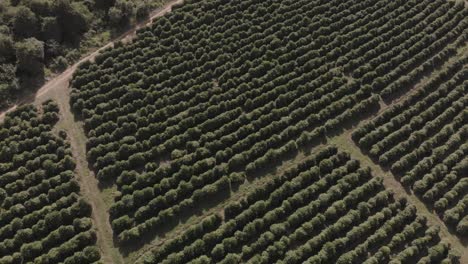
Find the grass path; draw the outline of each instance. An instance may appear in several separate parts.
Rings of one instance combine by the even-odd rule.
[[[70,142],[72,151],[76,164],[76,173],[81,189],[81,195],[87,199],[93,208],[92,213],[92,217],[96,231],[97,230],[98,243],[101,253],[103,263],[124,264],[123,258],[118,249],[114,247],[113,238],[113,232],[108,219],[109,219],[108,209],[98,187],[98,181],[93,173],[89,168],[88,162],[86,158],[86,137],[83,128],[82,122],[75,120],[70,108],[68,100],[69,89],[61,89],[54,91],[52,96],[58,103],[60,108],[61,118],[57,125],[57,129],[62,129],[66,131]]]

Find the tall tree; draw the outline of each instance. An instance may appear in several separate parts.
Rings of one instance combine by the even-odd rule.
[[[34,38],[28,38],[21,42],[17,43],[16,47],[17,67],[17,73],[21,74],[25,74],[29,76],[39,76],[44,74],[44,43]]]
[[[82,34],[88,30],[92,16],[91,12],[89,10],[83,3],[79,2],[71,2],[68,0],[58,0],[56,3],[56,8],[58,23],[62,26],[63,30],[63,40],[69,42],[73,43],[79,41]]]
[[[53,40],[58,42],[59,44],[62,40],[62,30],[61,26],[58,22],[56,17],[44,17],[42,20],[42,37],[45,41],[49,40]]]
[[[118,27],[123,27],[127,26],[133,16],[134,12],[134,5],[131,1],[123,0],[117,0],[114,7],[111,7],[109,11],[109,18],[112,25]]]
[[[0,33],[0,63],[9,63],[14,62],[15,56],[14,44],[13,40],[11,36]]]
[[[38,20],[36,16],[29,8],[24,6],[20,6],[17,10],[13,19],[13,31],[16,38],[28,38],[37,36],[39,27],[38,26]]]

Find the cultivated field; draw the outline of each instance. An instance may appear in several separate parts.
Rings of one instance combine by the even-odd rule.
[[[54,131],[54,124],[59,119],[58,107],[53,101],[46,101],[39,110],[31,105],[24,106],[8,114],[0,128],[0,263],[96,263],[100,258],[100,254],[96,244],[96,236],[91,218],[91,206],[79,196],[80,186],[74,178],[75,163],[64,131]]]
[[[466,210],[468,203],[468,140],[468,111],[467,107],[468,99],[468,68],[466,64],[468,58],[465,56],[456,61],[444,70],[430,78],[428,82],[415,92],[399,103],[393,105],[378,116],[357,129],[352,133],[354,141],[382,166],[389,167],[394,175],[398,176],[403,185],[409,187],[426,202],[433,207],[440,216],[462,236],[468,236],[468,214]]]
[[[454,257],[449,251],[449,244],[440,241],[437,228],[428,228],[424,217],[417,215],[416,208],[405,200],[394,200],[390,192],[383,187],[381,178],[372,176],[369,168],[362,168],[357,160],[350,159],[349,154],[337,151],[336,147],[328,147],[314,153],[301,162],[249,193],[244,198],[225,207],[224,214],[224,223],[219,215],[210,216],[189,229],[176,239],[169,241],[146,256],[141,263],[292,263],[396,263],[451,263]]]
[[[468,5],[462,1],[432,0],[186,0],[167,4],[151,24],[136,31],[136,36],[111,44],[51,82],[35,97],[36,108],[28,105],[6,115],[3,127],[18,119],[37,130],[32,120],[50,120],[47,132],[62,145],[70,163],[77,164],[49,176],[68,175],[61,183],[76,186],[74,197],[83,196],[90,204],[88,214],[69,218],[86,218],[88,229],[75,232],[90,234],[87,250],[98,251],[95,257],[105,263],[408,263],[468,263],[468,106]],[[7,186],[11,178],[8,165],[7,175],[0,174],[0,191],[7,194],[0,209],[10,210],[10,196],[28,200],[37,196],[23,185]],[[11,138],[1,135],[2,162],[26,162],[29,157],[11,150],[10,142],[15,142],[17,129]],[[4,263],[17,263],[25,253],[19,244],[12,250],[0,232],[0,242],[9,250]],[[33,254],[24,263],[48,252],[39,246],[37,237],[29,237]],[[49,180],[40,178],[36,184],[49,187]],[[38,263],[60,263],[67,258],[61,255],[60,260]],[[17,174],[18,181],[25,181],[23,174]]]

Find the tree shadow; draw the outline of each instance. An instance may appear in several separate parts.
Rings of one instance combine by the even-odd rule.
[[[303,152],[306,155],[311,155],[313,150],[318,146],[327,144],[327,140],[326,137],[323,136],[315,139],[308,143],[300,146],[298,146],[299,151]]]
[[[130,243],[123,244],[119,242],[117,236],[114,234],[113,240],[115,245],[119,246],[119,251],[125,256],[126,256],[140,249],[144,246],[156,239],[164,239],[169,232],[173,230],[178,226],[186,223],[194,217],[199,217],[204,215],[209,210],[217,206],[231,197],[231,190],[227,189],[226,190],[209,195],[192,207],[186,209],[177,215],[173,221],[169,221],[161,225],[154,228],[147,232],[137,240]],[[212,212],[213,215],[219,212]]]
[[[246,178],[248,182],[252,182],[257,179],[259,179],[268,175],[277,173],[278,168],[282,163],[292,159],[298,154],[298,150],[296,150],[288,152],[279,159],[274,161],[270,163],[266,166],[264,168],[258,169],[251,173],[247,173]]]
[[[456,56],[456,50],[455,52],[450,53],[442,58],[440,62],[433,64],[417,74],[415,78],[408,83],[404,85],[400,86],[398,90],[390,94],[391,95],[382,96],[382,100],[387,104],[392,104],[394,101],[399,99],[417,86],[423,79],[432,75],[435,71],[439,70],[454,56]],[[410,70],[408,72],[420,66],[420,64],[414,67]],[[437,55],[437,53],[434,54]]]
[[[327,136],[331,137],[336,136],[343,134],[344,131],[355,128],[362,122],[377,115],[381,108],[379,104],[376,104],[367,109],[364,112],[357,115],[352,118],[349,118],[342,122],[334,128],[332,129],[328,129],[326,132]]]
[[[292,160],[301,152],[306,155],[310,155],[313,149],[319,146],[327,143],[326,137],[320,137],[310,142],[305,145],[297,146],[299,147],[295,150],[288,151],[279,158],[274,161],[270,162],[265,168],[258,169],[253,172],[246,174],[248,182],[253,182],[254,180],[262,178],[269,175],[278,173],[278,168],[282,166],[285,163]]]
[[[44,76],[43,76],[36,79],[36,78],[21,77],[19,85],[19,91],[20,92],[13,94],[12,101],[1,107],[0,108],[0,112],[8,111],[14,104],[18,107],[26,104],[30,104],[34,102],[39,88],[45,84]],[[3,100],[7,98],[2,98]]]

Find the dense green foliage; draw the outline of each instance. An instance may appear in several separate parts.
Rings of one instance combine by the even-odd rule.
[[[449,244],[439,241],[437,229],[427,227],[425,218],[417,216],[415,207],[407,204],[405,200],[394,200],[391,194],[384,189],[380,178],[371,176],[369,168],[361,168],[358,161],[350,159],[348,154],[338,151],[333,147],[327,147],[312,154],[300,163],[255,189],[239,201],[229,204],[224,211],[224,219],[217,215],[211,216],[187,230],[176,239],[170,240],[146,255],[142,263],[148,264],[165,263],[280,263],[288,264],[303,263],[334,263],[339,264],[364,263],[456,263],[456,258],[451,256]]]
[[[133,43],[116,45],[99,55],[94,62],[85,63],[76,71],[72,84],[71,104],[74,110],[83,116],[88,140],[87,145],[88,157],[100,181],[115,181],[120,192],[110,210],[112,225],[119,241],[125,243],[139,238],[175,219],[179,214],[220,193],[227,192],[236,184],[279,161],[285,156],[334,132],[347,122],[357,119],[379,107],[379,94],[388,97],[407,88],[424,73],[453,57],[466,40],[467,10],[462,4],[443,0],[430,1],[376,0],[355,1],[333,0],[266,0],[205,1],[189,0],[169,14],[159,19],[150,27],[140,30]]]
[[[0,5],[0,107],[5,107],[18,92],[35,86],[41,83],[44,78],[44,66],[54,71],[60,71],[79,58],[84,46],[93,46],[93,37],[106,30],[121,30],[137,19],[141,20],[147,18],[151,9],[162,1],[150,0],[140,0],[136,1],[122,0],[111,0],[107,1],[95,0],[23,0],[19,1],[3,0]],[[31,57],[31,64],[26,64],[23,58],[29,56],[31,50],[38,51],[42,56]],[[8,76],[3,76],[2,72],[9,72]],[[11,68],[15,69],[11,75]],[[98,45],[102,43],[94,43]]]
[[[100,259],[100,254],[96,245],[96,235],[92,227],[91,214],[91,206],[79,196],[79,186],[74,177],[75,164],[72,157],[70,147],[66,139],[55,135],[52,131],[54,125],[58,118],[58,107],[52,100],[42,104],[42,114],[38,113],[37,109],[30,105],[23,106],[6,116],[4,122],[0,127],[0,263],[4,264],[37,263],[60,263],[75,264],[94,263]],[[64,133],[59,134],[66,137]]]
[[[433,206],[442,219],[457,230],[460,235],[468,235],[468,139],[468,67],[467,69],[468,55],[456,60],[430,79],[427,83],[410,96],[389,108],[376,118],[356,129],[353,133],[353,138],[361,148],[365,150],[383,166],[388,166],[395,175],[400,176],[401,183],[409,187],[426,202]]]

